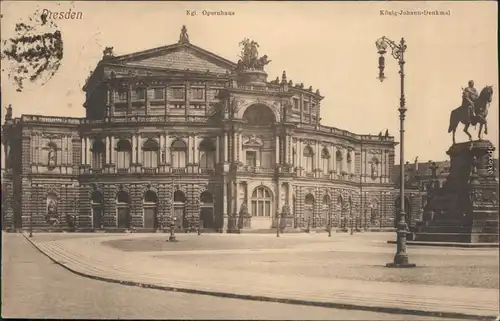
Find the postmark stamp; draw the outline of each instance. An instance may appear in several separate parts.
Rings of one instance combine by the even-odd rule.
[[[46,83],[53,77],[60,67],[63,56],[63,43],[62,34],[53,20],[48,18],[47,13],[41,10],[37,10],[34,14],[26,19],[22,19],[14,25],[13,35],[7,39],[2,39],[2,49],[1,53],[2,65],[2,72],[6,72],[8,78],[16,86],[16,91],[21,92],[25,89],[27,83],[35,83],[43,86]]]

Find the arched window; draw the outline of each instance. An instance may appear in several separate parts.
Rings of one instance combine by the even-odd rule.
[[[321,153],[321,157],[323,173],[326,174],[328,174],[330,170],[330,155],[327,149],[328,148],[323,148],[322,152]]]
[[[305,168],[306,172],[313,172],[314,154],[313,150],[310,146],[306,146],[304,149],[303,154],[305,162]]]
[[[349,151],[348,150],[346,159],[347,165],[347,169],[348,173],[353,173],[352,162],[352,153],[353,152]]]
[[[144,203],[157,203],[157,195],[154,191],[148,190],[150,191],[146,191],[144,195]]]
[[[251,200],[252,212],[252,216],[262,216],[269,217],[271,216],[271,212],[272,196],[270,191],[266,187],[262,186],[257,188],[253,191]]]
[[[132,147],[129,141],[124,139],[120,139],[122,140],[119,140],[116,146],[117,156],[117,163],[116,165],[118,169],[122,169],[129,168],[130,166],[132,154]]]
[[[149,139],[144,143],[143,148],[143,153],[144,157],[143,162],[143,166],[146,168],[155,168],[158,166],[159,152],[159,146],[157,141],[153,139]]]
[[[215,166],[215,148],[211,140],[207,139],[205,139],[200,143],[199,148],[200,157],[199,160],[200,164],[200,168],[214,168]]]
[[[185,168],[186,166],[187,146],[185,142],[181,140],[177,139],[171,145],[171,164],[173,168]]]
[[[276,117],[272,111],[268,106],[256,104],[251,106],[247,108],[243,114],[242,119],[250,125],[259,126],[270,126],[276,121]]]
[[[336,168],[338,173],[342,172],[343,168],[343,156],[341,151],[339,149],[336,153]]]
[[[103,165],[105,162],[105,146],[101,139],[96,139],[93,144],[91,150],[92,153],[91,166],[94,169],[101,169]]]

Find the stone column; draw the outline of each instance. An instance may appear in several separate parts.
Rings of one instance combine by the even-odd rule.
[[[238,141],[239,149],[239,160],[242,164],[244,159],[243,150],[243,135],[241,131],[239,134],[239,143]]]
[[[143,163],[143,159],[142,144],[142,139],[140,134],[138,134],[137,139],[137,153],[138,163],[141,164]]]
[[[171,162],[170,157],[170,146],[169,137],[168,133],[165,133],[164,136],[165,154],[165,159],[166,163],[170,163]]]
[[[321,146],[319,141],[316,141],[315,146],[316,144],[315,162],[315,169],[320,169],[321,167]]]
[[[149,98],[148,96],[150,87],[148,86],[144,88],[145,92],[145,114],[147,115],[149,114],[150,104]]]
[[[110,137],[111,143],[110,159],[110,163],[113,164],[115,164],[115,159],[116,155],[115,154],[116,144],[115,137],[113,136]]]
[[[234,183],[234,187],[235,193],[234,192],[235,206],[234,213],[238,213],[239,211],[240,206],[241,202],[240,197],[240,183],[239,181],[235,181]]]
[[[198,164],[199,162],[199,151],[198,140],[198,136],[195,134],[193,137],[193,144],[194,144],[193,148],[194,152],[193,159],[193,163]]]
[[[90,165],[91,155],[91,142],[89,137],[87,137],[86,140],[86,164],[89,165]]]
[[[215,158],[216,164],[219,164],[220,160],[220,136],[217,136],[216,139],[216,153]]]
[[[137,163],[137,147],[136,149],[137,143],[137,137],[138,136],[134,135],[132,137],[132,163]]]
[[[232,134],[233,150],[232,162],[237,162],[238,158],[237,157],[237,152],[238,148],[237,137],[238,136],[237,132],[233,132]]]
[[[298,140],[297,142],[298,146],[297,151],[298,167],[301,168],[302,168],[303,164],[302,158],[303,154],[302,148],[303,150],[303,145],[302,140]]]
[[[279,134],[276,134],[275,141],[275,163],[278,165],[280,162],[280,138]]]
[[[222,206],[223,210],[223,221],[222,232],[225,233],[227,232],[228,218],[227,208],[228,208],[227,188],[227,184],[225,178],[223,181],[223,202]]]
[[[73,136],[69,136],[69,141],[68,144],[69,142],[68,152],[69,162],[72,166],[73,164]]]
[[[228,158],[228,147],[229,149],[228,142],[228,134],[226,131],[224,134],[224,162],[228,162],[229,161]]]
[[[105,138],[105,164],[109,164],[111,162],[110,153],[111,146],[110,142],[110,138],[111,137],[107,136]]]
[[[333,165],[332,169],[338,173],[339,169],[338,170],[336,163],[337,165],[336,156],[337,150],[336,146],[332,146],[332,155]]]
[[[86,140],[85,138],[81,138],[81,165],[85,165],[86,163]]]
[[[343,170],[347,172],[348,171],[347,164],[347,151],[344,147],[342,150],[342,156]]]

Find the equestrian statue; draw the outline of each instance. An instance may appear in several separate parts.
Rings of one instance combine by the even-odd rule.
[[[461,106],[451,111],[448,133],[453,132],[453,144],[455,144],[455,135],[457,127],[460,122],[465,125],[463,131],[467,134],[470,140],[472,140],[472,135],[467,131],[470,125],[475,126],[479,123],[478,139],[482,140],[482,131],[484,125],[484,134],[488,135],[487,124],[488,107],[492,100],[493,92],[493,86],[488,86],[484,87],[479,94],[474,86],[474,80],[469,80],[467,88],[463,89],[462,94],[462,102]]]

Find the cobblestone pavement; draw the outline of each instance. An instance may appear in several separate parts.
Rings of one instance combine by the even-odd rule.
[[[2,318],[69,318],[90,319],[119,318],[134,319],[273,319],[308,320],[436,320],[436,318],[406,315],[402,315],[290,305],[286,304],[249,301],[225,298],[218,298],[201,295],[176,293],[121,285],[92,280],[78,276],[55,264],[37,250],[21,235],[2,233]],[[42,238],[49,238],[46,234]]]
[[[138,252],[147,251],[152,255],[163,259],[195,265],[237,271],[248,271],[285,274],[292,276],[302,274],[307,271],[308,276],[330,278],[355,279],[369,281],[391,282],[498,289],[500,284],[498,270],[499,264],[498,249],[468,249],[458,248],[412,247],[408,248],[411,261],[418,264],[417,269],[386,269],[384,264],[393,260],[395,245],[383,242],[391,237],[393,233],[364,233],[353,236],[345,234],[334,234],[331,239],[324,235],[285,235],[279,238],[271,235],[250,235],[219,237],[211,236],[179,235],[180,243],[169,243],[160,235],[149,237],[104,241],[104,245],[130,252]],[[220,267],[220,261],[214,257],[219,257],[224,260],[224,265]]]

